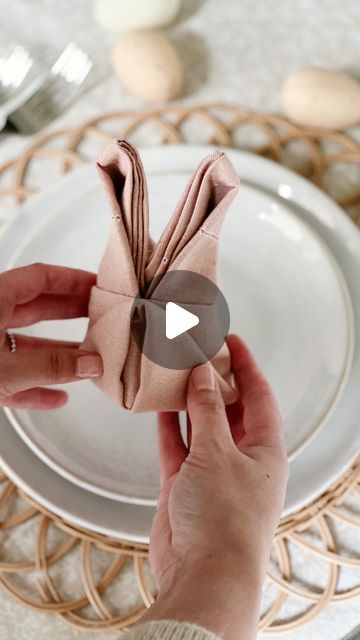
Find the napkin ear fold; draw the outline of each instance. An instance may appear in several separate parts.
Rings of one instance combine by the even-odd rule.
[[[148,219],[148,195],[145,175],[140,158],[136,150],[127,141],[115,139],[111,141],[99,156],[97,166],[106,195],[111,208],[112,220],[107,246],[99,268],[98,285],[112,291],[136,296],[139,289],[144,284],[144,274],[149,248]]]
[[[239,189],[240,183],[240,179],[228,157],[222,152],[214,152],[213,159],[204,176],[201,185],[197,198],[196,206],[199,210],[200,228],[216,236],[219,235],[226,214]]]
[[[226,212],[233,200],[238,190],[240,181],[231,162],[223,152],[215,151],[202,161],[187,184],[174,213],[163,233],[146,270],[146,278],[148,282],[170,268],[187,269],[202,273],[203,269],[198,259],[198,250],[191,256],[195,244],[199,239],[199,234],[213,240],[217,241]],[[190,265],[179,264],[185,257],[184,253],[189,254]],[[205,267],[204,275],[210,278],[215,277],[212,269],[208,274]]]

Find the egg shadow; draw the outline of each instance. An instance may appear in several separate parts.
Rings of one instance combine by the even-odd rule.
[[[185,20],[198,11],[205,2],[205,0],[183,0],[181,8],[179,13],[176,19],[176,22],[181,22]]]
[[[354,66],[348,66],[346,67],[337,69],[337,71],[339,71],[347,74],[353,77],[356,81],[360,83],[360,70]]]
[[[208,76],[209,66],[209,59],[208,48],[203,38],[193,32],[187,31],[180,31],[182,32],[172,33],[171,37],[180,59],[184,73],[185,81],[183,97],[187,96],[193,93],[206,82]]]

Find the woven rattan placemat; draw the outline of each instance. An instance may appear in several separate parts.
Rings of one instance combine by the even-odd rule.
[[[76,128],[56,131],[39,136],[16,158],[0,166],[0,205],[9,211],[49,184],[49,166],[53,165],[54,178],[95,157],[98,150],[108,138],[115,136],[130,138],[135,144],[163,144],[167,143],[214,144],[251,150],[292,168],[328,191],[360,227],[360,145],[346,134],[320,129],[308,129],[297,126],[279,116],[249,112],[235,105],[214,104],[191,107],[170,107],[148,112],[117,112],[97,117]],[[73,625],[91,631],[125,629],[138,619],[153,600],[153,585],[148,566],[146,546],[119,542],[72,526],[35,504],[3,475],[1,475],[0,526],[3,538],[0,550],[0,584],[22,602],[39,610],[55,613]],[[349,530],[359,533],[357,549],[360,541],[360,458],[324,495],[297,513],[281,521],[273,546],[272,560],[264,590],[264,600],[260,628],[262,632],[277,633],[298,627],[314,617],[330,602],[354,598],[360,596],[360,557],[348,548]],[[117,600],[115,586],[125,579],[134,593],[134,602],[128,606]],[[42,162],[47,164],[47,183],[43,180]],[[351,572],[351,580],[346,579],[347,571]]]

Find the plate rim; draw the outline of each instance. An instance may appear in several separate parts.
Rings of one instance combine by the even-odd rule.
[[[296,457],[304,447],[308,445],[336,407],[350,373],[354,346],[354,324],[352,304],[344,276],[335,257],[319,233],[314,230],[311,225],[298,216],[290,207],[280,202],[287,216],[294,219],[319,246],[336,279],[343,302],[347,334],[346,352],[344,357],[343,366],[337,385],[331,397],[314,427],[302,437],[297,446],[292,448],[288,456],[289,461]],[[43,446],[38,440],[34,439],[16,409],[4,407],[4,411],[8,419],[20,437],[36,456],[54,471],[69,481],[83,489],[95,494],[115,501],[148,506],[156,506],[157,498],[144,496],[140,491],[136,496],[136,487],[125,494],[126,486],[125,482],[122,490],[111,489],[108,483],[101,484],[98,478],[92,482],[86,474],[62,462],[50,451]],[[63,206],[69,206],[69,200],[76,201],[80,198],[88,195],[101,188],[99,183],[91,184],[88,178],[93,169],[92,165],[87,165],[83,177],[76,182],[78,191],[76,197],[70,196],[71,189],[67,190],[64,198],[55,207],[50,217],[47,213],[41,213],[32,227],[32,233],[26,237],[23,243],[7,262],[8,267],[16,266],[17,261],[23,250],[40,231],[63,211]],[[151,170],[146,171],[148,176],[162,176],[168,172],[164,168],[167,163],[162,159],[162,167],[158,164]],[[260,197],[266,197],[265,191],[243,179],[243,184],[246,190],[260,194]],[[191,175],[190,158],[188,157],[184,166],[184,174]],[[169,167],[168,173],[172,175],[181,173]],[[274,202],[275,194],[267,194]],[[45,212],[46,206],[38,209]],[[44,200],[49,201],[49,196]]]
[[[357,228],[341,209],[330,197],[304,178],[279,164],[251,153],[233,149],[223,148],[230,157],[234,152],[243,156],[244,160],[247,158],[256,158],[261,163],[279,171],[292,182],[297,183],[297,186],[305,185],[307,187],[311,186],[316,190],[319,198],[322,199],[326,206],[330,205],[332,216],[342,229],[343,235],[350,232],[355,235],[358,231]],[[68,176],[59,180],[52,184],[50,188],[34,197],[36,198],[44,198],[46,196],[63,181],[73,179],[80,171],[89,169],[87,165],[78,169]],[[357,454],[358,448],[347,457],[347,460],[336,472],[331,474],[331,479],[327,481],[327,484],[338,478],[349,465],[353,459]],[[220,148],[213,145],[197,145],[193,147],[186,145],[166,145],[167,150],[172,147],[178,152],[181,147],[188,149],[202,149],[203,153],[208,153],[211,149]],[[303,504],[307,503],[324,490],[323,484],[321,484],[314,490],[310,491],[305,499],[303,498]],[[163,147],[139,147],[142,156],[150,151],[155,152],[163,151]],[[299,505],[295,503],[292,508],[287,511],[291,513],[299,508]],[[5,234],[13,222],[9,222],[3,232]],[[21,211],[27,207],[28,203],[17,214],[21,216]],[[357,243],[359,248],[360,244],[358,238]],[[341,244],[345,244],[344,237]],[[35,202],[33,199],[27,202]],[[323,223],[319,216],[318,220]],[[301,503],[301,499],[296,501]]]

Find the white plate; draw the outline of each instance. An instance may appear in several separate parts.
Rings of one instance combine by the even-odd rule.
[[[353,342],[351,306],[343,277],[333,257],[319,236],[293,212],[289,203],[275,201],[273,195],[265,193],[253,186],[243,185],[226,218],[221,236],[219,268],[220,284],[230,306],[231,330],[242,335],[255,353],[274,388],[284,417],[287,449],[290,458],[307,442],[332,409],[343,388],[351,359]],[[66,406],[53,412],[22,410],[8,410],[8,416],[22,438],[42,460],[67,479],[82,487],[110,498],[143,503],[155,503],[159,489],[154,415],[134,415],[121,411],[89,382],[65,385],[71,399]],[[31,211],[36,211],[30,232],[22,233],[24,214],[16,221],[21,247],[11,259],[8,266],[18,266],[38,261],[96,270],[107,238],[109,219],[102,189],[93,167],[77,174],[76,191],[60,183],[46,208],[33,201]],[[180,155],[186,169],[178,170],[179,156],[165,148],[155,162],[151,153],[144,159],[148,178],[153,238],[158,238],[202,153],[182,149]],[[26,333],[82,339],[86,322],[66,321],[63,328],[56,322],[47,323],[48,327],[34,327]],[[32,216],[29,207],[25,215]]]
[[[0,460],[1,466],[10,479],[38,503],[51,512],[78,526],[119,539],[148,543],[151,524],[154,514],[154,507],[122,503],[94,494],[79,487],[66,480],[41,461],[26,445],[15,431],[3,412],[0,412],[1,445],[0,454]]]
[[[302,206],[298,213],[300,218],[307,220],[315,227],[331,247],[345,274],[357,316],[359,312],[359,287],[356,273],[359,267],[359,238],[355,228],[338,208],[324,194],[302,179],[277,165],[251,155],[230,151],[229,155],[246,181],[259,183],[266,193],[267,189],[271,191],[274,204],[278,204],[283,200],[276,197],[276,191],[290,198],[292,209],[296,203]],[[359,441],[355,418],[359,403],[355,391],[355,372],[359,370],[359,354],[357,349],[352,373],[343,398],[331,418],[327,420],[325,428],[316,436],[311,447],[307,447],[291,464],[291,475],[286,506],[286,513],[294,510],[316,495],[335,477],[341,472],[359,448]],[[88,169],[86,168],[69,177],[29,204],[21,214],[21,226],[13,224],[6,232],[1,257],[8,260],[21,240],[34,230],[34,222],[38,217],[43,225],[42,212],[45,211],[50,223],[52,222],[51,208],[60,208],[67,200],[67,193],[71,194],[72,201],[82,195],[81,175],[89,179]],[[190,153],[192,166],[209,151],[209,147],[192,149],[176,147],[169,151],[177,162],[177,172],[186,173]],[[11,445],[4,441],[7,431],[3,432],[3,464],[7,466],[7,471],[16,475],[17,481],[21,483],[22,471],[15,459],[9,462],[11,455]],[[150,162],[160,162],[164,152],[161,148],[142,152],[146,168]],[[49,496],[54,510],[61,509],[65,514],[66,500],[57,506],[57,498]],[[81,504],[75,513],[64,515],[69,518],[81,517]],[[33,491],[30,472],[30,484],[23,480],[25,491]],[[28,465],[32,467],[36,458],[29,452]],[[68,484],[58,478],[65,494]],[[129,536],[131,528],[124,523]],[[313,208],[315,213],[308,212],[307,208]],[[76,247],[77,239],[73,237],[72,241]],[[107,520],[101,519],[105,527]],[[321,438],[326,431],[326,438]],[[91,526],[98,527],[99,523]],[[339,440],[341,434],[344,438]]]

